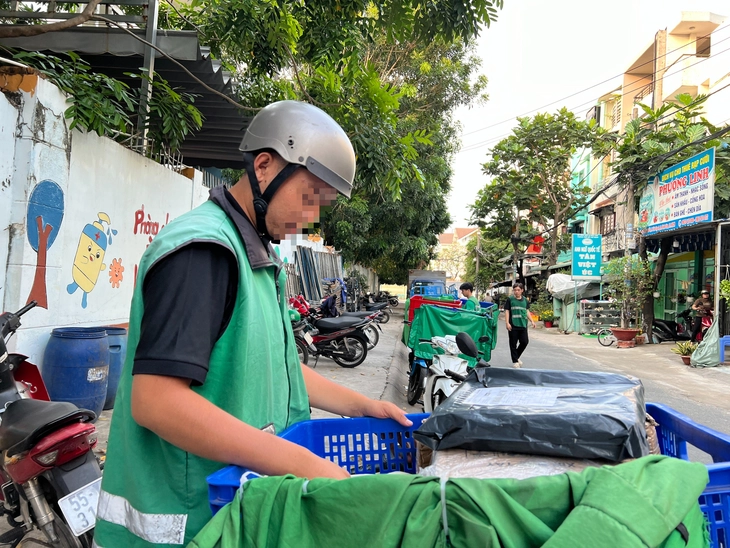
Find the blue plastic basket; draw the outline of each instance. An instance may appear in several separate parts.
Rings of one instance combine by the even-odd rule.
[[[664,405],[647,403],[646,410],[658,422],[657,435],[662,454],[688,460],[687,443],[712,456],[714,464],[708,465],[709,483],[699,499],[699,504],[707,519],[713,548],[725,548],[730,546],[730,530],[728,526],[730,519],[730,436],[704,426]]]
[[[417,472],[416,447],[412,434],[428,416],[428,414],[409,414],[409,419],[414,423],[408,428],[390,419],[357,418],[341,419],[322,419],[306,421],[295,424],[280,434],[282,438],[307,448],[317,455],[347,468],[350,475],[399,472],[413,473]],[[231,465],[208,476],[209,503],[214,514],[226,504],[232,501],[239,486],[243,475],[250,472],[242,467]],[[250,477],[257,477],[254,473]]]
[[[324,419],[301,422],[282,432],[281,437],[305,447],[322,457],[347,467],[351,474],[389,473],[395,471],[415,473],[417,469],[415,443],[412,434],[429,415],[413,414],[408,416],[413,422],[412,427],[404,427],[392,420],[364,418],[346,419]],[[657,435],[662,454],[688,460],[687,443],[712,456],[714,464],[708,466],[710,482],[699,499],[700,506],[708,520],[713,548],[730,548],[730,529],[727,524],[730,519],[730,436],[701,425],[668,407],[660,404],[646,403],[647,412],[658,422]],[[208,477],[209,501],[213,514],[234,498],[243,475],[250,472],[240,466],[228,466]]]

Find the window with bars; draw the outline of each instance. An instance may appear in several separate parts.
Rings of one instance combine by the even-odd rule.
[[[600,230],[602,235],[606,235],[614,232],[616,224],[616,217],[615,212],[610,212],[600,217]]]

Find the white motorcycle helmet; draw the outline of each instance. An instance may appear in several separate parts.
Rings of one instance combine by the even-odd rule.
[[[308,103],[288,100],[274,103],[263,108],[253,119],[247,129],[239,149],[243,152],[249,181],[252,189],[257,220],[257,229],[262,237],[272,240],[266,227],[265,218],[269,203],[278,189],[296,169],[304,168],[346,197],[350,197],[355,174],[355,153],[349,138],[337,122],[321,109]],[[288,163],[262,194],[253,166],[255,153],[264,150],[274,150]]]

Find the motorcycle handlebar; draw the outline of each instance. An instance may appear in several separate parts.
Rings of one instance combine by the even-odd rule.
[[[444,372],[447,376],[451,378],[460,382],[464,382],[465,381],[467,377],[454,372],[448,369],[447,368]]]
[[[26,313],[33,308],[37,306],[37,301],[33,300],[25,306],[16,312],[16,316],[20,317]]]

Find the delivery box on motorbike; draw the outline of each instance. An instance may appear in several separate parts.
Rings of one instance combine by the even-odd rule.
[[[477,344],[477,349],[481,353],[481,357],[487,361],[491,358],[491,351],[495,348],[497,339],[497,316],[489,311],[470,311],[429,305],[420,307],[416,310],[409,335],[407,346],[413,350],[415,356],[427,360],[431,360],[435,354],[444,353],[439,347],[434,348],[430,343],[421,343],[422,339],[430,341],[432,337],[437,336],[456,335],[462,332],[468,333]],[[467,358],[471,366],[475,365],[477,361],[473,358]]]

